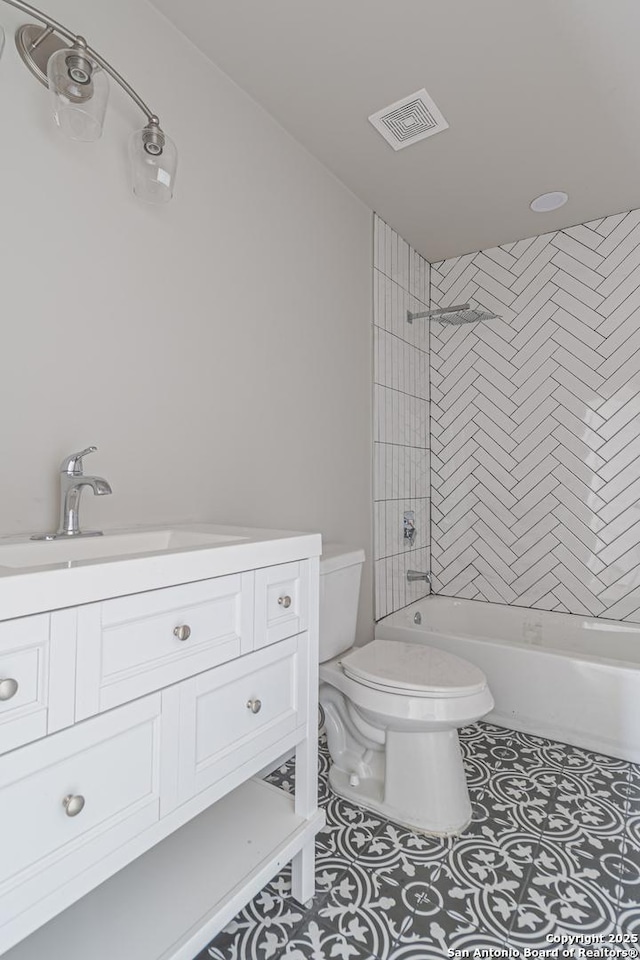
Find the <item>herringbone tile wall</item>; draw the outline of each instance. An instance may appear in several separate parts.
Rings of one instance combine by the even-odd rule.
[[[503,319],[457,327],[430,322],[431,418],[432,567],[435,591],[441,594],[640,622],[640,210],[434,264],[431,270],[431,306],[444,306],[470,300],[498,313]]]
[[[376,618],[380,618],[427,593],[424,583],[406,584],[406,570],[412,568],[427,571],[429,567],[429,397],[428,328],[422,323],[406,324],[407,310],[418,311],[426,308],[429,294],[429,264],[377,216],[374,225],[374,526]],[[416,534],[413,544],[403,539],[403,517],[406,510],[414,513]]]

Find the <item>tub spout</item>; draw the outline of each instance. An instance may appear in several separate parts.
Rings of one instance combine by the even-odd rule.
[[[429,572],[421,572],[413,570],[408,570],[406,576],[407,582],[424,581],[431,584],[431,576]]]

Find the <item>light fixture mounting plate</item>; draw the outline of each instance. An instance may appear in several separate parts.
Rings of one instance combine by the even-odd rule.
[[[48,61],[52,54],[63,48],[69,48],[67,43],[51,32],[39,43],[36,43],[48,28],[40,24],[24,24],[18,30],[15,37],[17,50],[22,60],[31,72],[44,86],[48,87],[47,70]]]

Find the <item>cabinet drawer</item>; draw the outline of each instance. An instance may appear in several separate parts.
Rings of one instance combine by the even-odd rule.
[[[233,575],[130,596],[87,606],[79,614],[77,719],[81,719],[166,686],[236,657],[251,647],[253,638],[253,573]]]
[[[0,754],[45,735],[47,731],[48,686],[47,681],[49,633],[49,614],[44,614],[0,623]]]
[[[306,636],[289,639],[273,647],[259,651],[231,664],[212,670],[180,686],[180,762],[178,798],[182,802],[199,793],[232,771],[246,764],[254,763],[247,776],[264,766],[266,749],[293,731],[304,721],[305,688],[301,681],[306,665]]]
[[[24,908],[24,904],[47,895],[155,822],[159,818],[160,695],[156,694],[13,752],[0,759],[0,821],[3,825],[2,854],[0,861],[0,916],[6,921]]]
[[[255,647],[259,648],[297,634],[308,628],[308,562],[294,562],[256,570],[255,576]]]

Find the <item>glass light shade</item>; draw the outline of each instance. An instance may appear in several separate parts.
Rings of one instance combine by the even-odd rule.
[[[162,132],[159,127],[150,124],[131,135],[129,148],[133,191],[138,198],[150,203],[165,203],[171,200],[174,191],[177,166],[177,149],[173,141]]]
[[[85,50],[74,47],[60,49],[50,57],[47,66],[47,73],[55,120],[63,132],[71,139],[79,141],[95,141],[101,137],[108,99],[109,89],[108,77],[104,70],[87,55]]]

